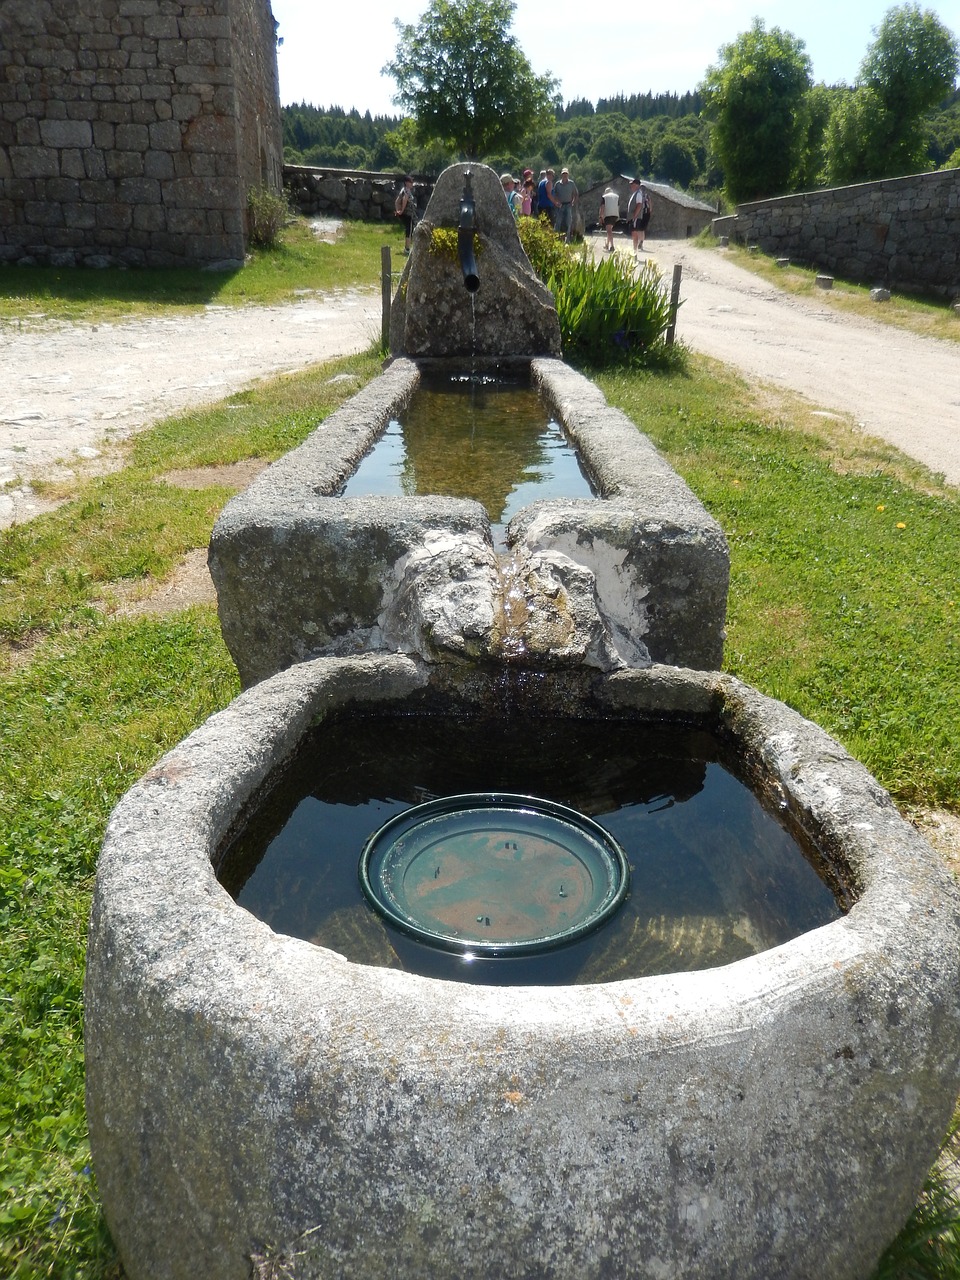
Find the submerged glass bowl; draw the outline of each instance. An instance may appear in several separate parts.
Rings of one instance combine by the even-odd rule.
[[[621,847],[606,830],[577,811],[549,800],[498,792],[446,796],[413,807],[390,819],[365,842],[358,869],[363,890],[378,914],[403,931],[441,950],[488,956],[514,956],[556,949],[597,929],[617,911],[629,891],[629,864]]]

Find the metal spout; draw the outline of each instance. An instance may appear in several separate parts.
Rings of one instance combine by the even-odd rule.
[[[474,252],[475,208],[472,190],[472,174],[468,169],[464,174],[464,187],[461,199],[458,229],[458,251],[465,287],[469,293],[474,293],[479,289],[480,283]]]

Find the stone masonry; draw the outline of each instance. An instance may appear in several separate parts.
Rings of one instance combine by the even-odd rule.
[[[274,19],[267,0],[0,0],[0,263],[39,263],[57,266],[181,266],[243,260],[247,240],[246,203],[251,187],[282,188],[282,155]]]
[[[396,221],[395,201],[405,175],[401,172],[377,172],[284,164],[283,181],[289,202],[304,216],[326,215],[366,221]],[[414,175],[414,198],[420,213],[425,209],[433,189],[433,180],[422,175]]]
[[[735,215],[713,220],[714,234],[730,236],[743,244],[758,244],[764,252],[814,266],[864,283],[935,292],[951,298],[960,295],[960,169],[952,169],[837,188],[814,191],[740,205]]]

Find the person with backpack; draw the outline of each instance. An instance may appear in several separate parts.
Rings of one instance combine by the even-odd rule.
[[[417,209],[416,202],[413,192],[413,177],[408,175],[404,177],[402,186],[396,198],[395,205],[395,214],[404,220],[405,234],[404,254],[409,255],[411,248],[413,228],[417,219]]]
[[[642,249],[646,230],[650,220],[651,212],[651,203],[645,185],[635,178],[630,181],[631,194],[628,206],[627,217],[631,230],[634,254],[636,258]]]
[[[514,217],[519,218],[522,204],[522,198],[517,188],[516,181],[510,173],[505,173],[501,175],[501,184],[503,188],[508,205]]]

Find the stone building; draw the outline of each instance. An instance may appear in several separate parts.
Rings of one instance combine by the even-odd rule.
[[[247,196],[252,187],[282,188],[282,151],[274,19],[267,0],[0,0],[0,263],[34,262],[55,265],[191,266],[243,259],[247,241]]]

